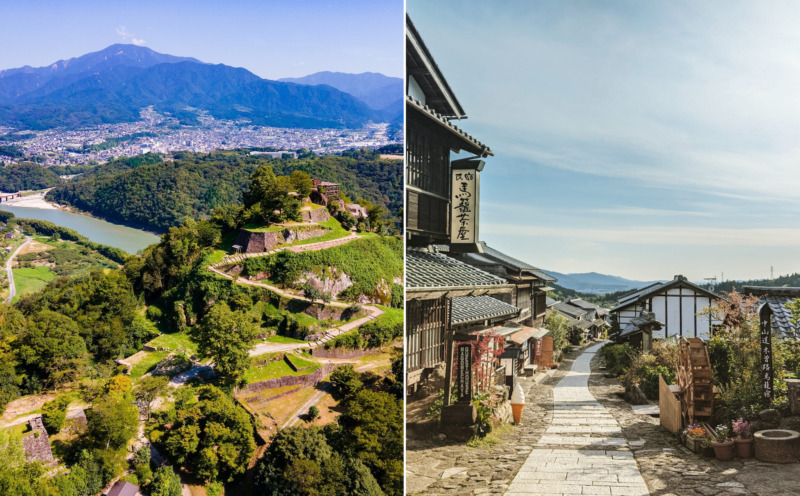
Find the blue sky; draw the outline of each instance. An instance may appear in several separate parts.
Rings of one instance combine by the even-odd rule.
[[[723,273],[726,279],[767,278],[773,265],[775,276],[800,271],[800,29],[800,3],[784,1],[508,1],[504,2],[407,0],[409,14],[470,118],[457,124],[493,148],[496,156],[489,158],[481,180],[481,237],[492,246],[543,268],[564,272],[604,272],[634,279],[670,279],[680,273],[695,281]]]
[[[100,50],[113,43],[131,43],[142,44],[159,52],[180,56],[191,56],[210,63],[220,63],[245,68],[264,78],[298,77],[324,70],[353,73],[379,72],[389,76],[403,77],[403,0],[262,0],[240,1],[179,0],[101,1],[20,0],[0,3],[0,70],[28,65],[37,67]]]

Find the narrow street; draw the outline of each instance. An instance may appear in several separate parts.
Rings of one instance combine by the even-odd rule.
[[[800,478],[800,464],[771,464],[752,459],[722,462],[693,453],[679,443],[675,435],[662,428],[657,417],[637,414],[623,398],[624,389],[616,378],[605,377],[600,367],[603,363],[596,353],[602,343],[568,353],[554,374],[536,383],[528,378],[521,380],[527,396],[522,425],[510,427],[495,436],[496,441],[475,448],[430,436],[423,438],[409,438],[407,453],[407,494],[412,495],[549,495],[605,494],[611,496],[641,495],[662,496],[786,496],[799,494],[796,483]]]
[[[569,494],[600,494],[626,496],[648,496],[649,493],[627,441],[622,435],[622,430],[610,412],[596,400],[589,390],[588,381],[591,374],[590,361],[604,343],[600,343],[587,348],[575,361],[566,376],[558,382],[553,391],[554,409],[551,423],[513,480],[505,495],[512,496],[535,494],[555,496]]]

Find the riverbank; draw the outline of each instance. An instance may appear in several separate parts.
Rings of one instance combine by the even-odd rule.
[[[22,196],[8,200],[3,201],[0,205],[0,207],[8,205],[13,206],[49,210],[66,210],[68,207],[54,203],[46,201],[44,196],[51,190],[49,189],[39,192],[35,192]]]

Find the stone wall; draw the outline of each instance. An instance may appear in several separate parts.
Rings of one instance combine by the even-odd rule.
[[[301,212],[303,222],[323,222],[329,220],[330,216],[326,208],[319,208],[312,210],[306,210]]]
[[[42,417],[38,416],[30,420],[31,433],[23,438],[23,448],[26,455],[26,461],[30,462],[37,461],[48,464],[54,461],[51,449],[48,435],[43,425]]]
[[[355,350],[340,348],[334,348],[326,350],[322,347],[319,347],[312,350],[311,352],[314,357],[321,358],[346,359],[353,359],[376,354],[382,351],[378,348],[368,348],[361,350]]]
[[[325,364],[318,369],[310,374],[299,376],[286,376],[250,384],[245,389],[246,391],[253,392],[263,391],[262,390],[295,385],[312,386],[321,380],[332,371],[335,366],[344,364]]]
[[[285,243],[290,243],[299,240],[303,240],[315,238],[326,234],[327,230],[308,225],[309,228],[293,229],[287,228],[280,231],[255,232],[241,229],[234,244],[241,246],[244,253],[259,253],[269,251]],[[322,210],[329,219],[326,209],[319,209]]]

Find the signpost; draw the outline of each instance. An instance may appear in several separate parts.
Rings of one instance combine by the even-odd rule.
[[[472,381],[472,346],[469,344],[458,344],[458,375],[457,379],[458,389],[458,403],[468,403],[471,401]]]
[[[452,245],[475,245],[479,240],[478,228],[479,224],[479,206],[480,172],[485,164],[483,160],[469,159],[463,159],[451,162],[451,183],[450,240]]]
[[[762,388],[762,400],[765,404],[769,404],[773,399],[773,379],[772,356],[771,329],[771,312],[768,305],[764,305],[760,312],[760,335],[761,357],[761,365],[760,369]]]

